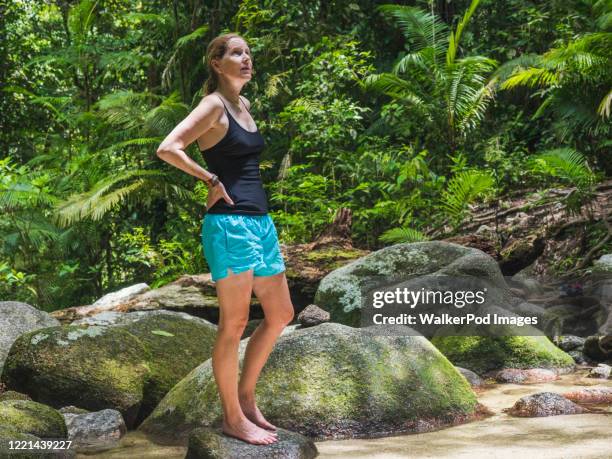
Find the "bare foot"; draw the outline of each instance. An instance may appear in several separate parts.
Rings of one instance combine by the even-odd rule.
[[[278,439],[275,434],[259,427],[246,418],[242,418],[240,421],[230,424],[223,420],[222,426],[222,430],[224,434],[231,436],[252,444],[264,445],[274,443],[278,441]]]
[[[267,429],[272,430],[274,434],[277,428],[272,424],[266,420],[253,399],[247,399],[239,397],[239,401],[244,414],[247,418],[258,426]]]

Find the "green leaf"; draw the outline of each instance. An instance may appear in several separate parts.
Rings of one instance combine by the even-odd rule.
[[[154,334],[162,336],[166,336],[171,337],[175,336],[174,334],[161,330],[152,330],[151,333]]]

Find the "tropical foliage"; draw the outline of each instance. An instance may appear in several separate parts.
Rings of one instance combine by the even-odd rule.
[[[477,205],[500,199],[506,192],[524,188],[573,187],[574,192],[558,199],[569,211],[578,212],[592,199],[596,185],[610,173],[611,39],[612,10],[608,0],[520,0],[435,2],[419,0],[386,5],[367,0],[185,2],[83,0],[36,2],[16,0],[3,7],[0,76],[0,145],[0,299],[23,300],[47,310],[88,303],[109,291],[140,281],[159,286],[185,273],[200,273],[207,269],[199,240],[207,190],[201,182],[160,160],[154,153],[161,140],[199,102],[207,74],[203,59],[207,43],[221,32],[236,31],[248,40],[254,59],[254,75],[243,91],[267,146],[261,161],[262,176],[282,243],[310,242],[331,221],[339,208],[351,208],[353,244],[372,250],[394,242],[427,240],[432,234],[460,232]],[[185,152],[205,167],[195,144]],[[595,249],[606,250],[606,238]]]

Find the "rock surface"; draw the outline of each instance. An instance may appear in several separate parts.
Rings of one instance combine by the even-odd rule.
[[[298,329],[279,338],[261,374],[256,395],[259,408],[269,421],[278,426],[314,438],[344,438],[358,435],[374,436],[378,433],[408,432],[418,430],[424,422],[432,428],[463,421],[472,417],[477,409],[476,397],[467,381],[430,342],[421,336],[378,336],[369,328],[357,329],[334,323],[326,323],[313,327]],[[197,427],[215,427],[221,421],[221,410],[210,359],[190,373],[171,390],[139,428],[159,442],[183,444],[190,431]],[[246,342],[241,342],[240,359],[242,363]],[[171,431],[176,437],[163,439]]]
[[[128,296],[118,296],[111,301],[101,305],[92,305],[67,308],[53,312],[52,315],[62,322],[67,324],[79,319],[109,311],[118,312],[148,311],[161,309],[188,313],[199,317],[218,316],[218,303],[214,286],[209,274],[194,276],[183,276],[175,281],[155,289],[144,288],[144,284],[138,284],[130,288],[136,288]],[[134,295],[133,294],[138,286],[142,293]],[[110,295],[116,295],[116,292]]]
[[[612,403],[612,387],[590,387],[579,390],[567,392],[563,394],[564,397],[577,403]]]
[[[31,397],[26,394],[20,393],[21,392],[11,391],[9,391],[11,390],[0,393],[0,402],[10,400],[31,400]]]
[[[253,445],[239,439],[224,435],[220,429],[200,428],[195,430],[190,434],[186,459],[199,459],[203,458],[216,459],[308,459],[315,458],[318,454],[316,446],[310,439],[300,434],[282,429],[277,429],[278,435],[278,441],[269,445]]]
[[[61,414],[56,410],[46,405],[37,402],[26,400],[11,400],[0,402],[0,426],[12,429],[18,432],[33,435],[40,438],[51,438],[58,439],[67,438],[67,430],[65,422]]]
[[[94,411],[112,407],[121,412],[128,427],[136,426],[181,378],[210,357],[216,334],[216,327],[204,320],[182,313],[160,310],[129,313],[108,312],[86,319],[81,324],[52,327],[21,335],[15,343],[7,360],[4,377],[8,387],[21,390],[31,395],[37,400],[58,408],[68,405],[74,405]]]
[[[491,304],[507,307],[516,305],[523,301],[512,295],[495,260],[480,250],[442,241],[423,242],[396,244],[371,253],[333,271],[321,280],[313,302],[331,313],[331,321],[357,327],[361,324],[361,309],[373,306],[368,303],[368,292],[378,287],[405,286],[401,283],[411,283],[416,278],[429,276],[425,283],[430,283],[437,276],[446,276],[450,278],[473,278],[497,288],[496,297],[489,300]]]
[[[79,414],[73,413],[62,413],[66,422],[68,433],[68,438],[73,441],[73,447],[78,452],[99,452],[117,447],[121,438],[127,431],[126,425],[119,411],[110,409],[105,409],[100,411]]]
[[[585,409],[561,395],[553,392],[542,392],[523,397],[516,402],[513,407],[506,411],[513,416],[528,417],[538,417],[559,415],[568,414],[580,414],[586,412]]]
[[[612,341],[609,336],[592,335],[586,338],[583,348],[583,354],[597,362],[604,362],[612,358],[612,346],[609,345]]]
[[[434,338],[430,341],[454,364],[466,368],[481,374],[505,368],[544,368],[560,370],[568,370],[574,368],[575,363],[573,358],[557,347],[545,336],[443,336]]]
[[[320,308],[314,304],[310,304],[303,310],[299,313],[297,317],[297,321],[301,324],[302,327],[306,327],[315,326],[330,320],[330,313]]]
[[[553,341],[556,345],[566,352],[568,351],[582,349],[585,341],[585,338],[573,335],[565,335],[561,336],[557,336]]]
[[[535,368],[529,369],[506,368],[495,372],[494,377],[496,381],[502,383],[525,384],[553,381],[559,378],[558,377],[557,373],[548,369]]]
[[[58,321],[46,312],[37,309],[25,303],[12,301],[1,301],[0,306],[0,375],[2,374],[3,366],[10,349],[14,342],[21,334],[47,327],[59,325]]]
[[[612,254],[604,254],[597,260],[593,261],[593,269],[599,272],[612,273]]]
[[[456,367],[459,372],[466,378],[472,387],[483,387],[485,384],[484,380],[477,374],[471,370],[460,367]]]
[[[612,368],[608,365],[602,364],[600,364],[596,367],[592,368],[587,376],[593,378],[599,378],[606,379],[610,378],[612,372]]]

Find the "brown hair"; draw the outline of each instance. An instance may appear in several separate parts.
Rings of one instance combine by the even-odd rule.
[[[244,40],[245,39],[236,33],[225,33],[216,37],[208,44],[205,57],[208,73],[208,77],[204,84],[204,94],[207,95],[213,92],[217,89],[219,80],[218,79],[218,75],[212,65],[212,59],[221,59],[227,50],[227,44],[230,39],[235,38],[240,38]]]

